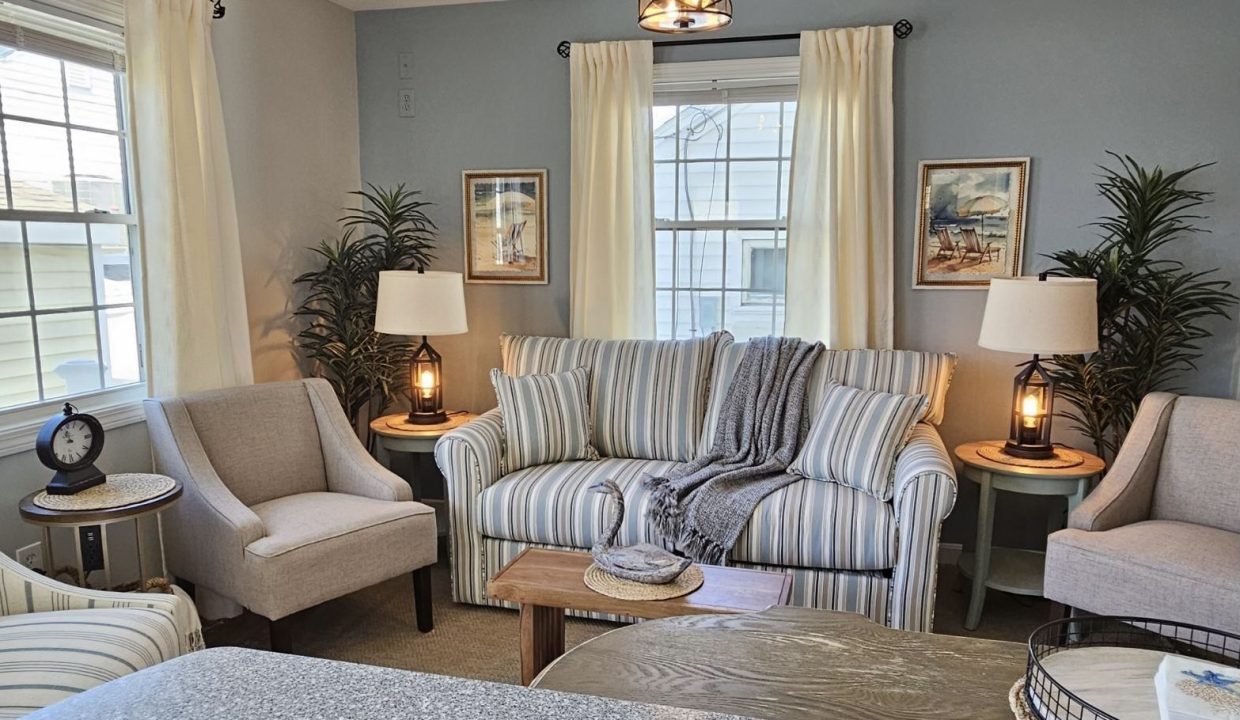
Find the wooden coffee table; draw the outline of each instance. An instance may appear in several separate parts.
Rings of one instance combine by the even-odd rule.
[[[633,601],[616,599],[598,593],[585,586],[584,573],[593,561],[588,553],[539,549],[526,549],[489,581],[488,597],[520,604],[521,656],[522,684],[529,685],[547,665],[564,653],[565,610],[607,613],[647,619],[714,613],[746,613],[788,603],[792,579],[788,574],[706,565],[700,566],[706,578],[701,588],[685,596],[663,601]]]
[[[847,718],[851,720],[1012,720],[1007,694],[1015,682],[1025,674],[1027,651],[1023,644],[889,629],[857,614],[807,608],[778,607],[751,614],[670,618],[614,630],[572,650],[546,668],[533,685],[538,688],[774,719]]]

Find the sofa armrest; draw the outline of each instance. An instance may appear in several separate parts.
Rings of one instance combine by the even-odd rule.
[[[1069,516],[1068,527],[1088,531],[1103,531],[1148,519],[1154,487],[1157,479],[1166,432],[1177,396],[1169,393],[1152,393],[1143,399],[1129,431],[1110,469],[1101,482]]]
[[[33,571],[0,553],[0,588],[9,588],[9,598],[21,598],[21,602],[9,602],[4,605],[4,616],[34,613],[95,608],[151,608],[166,611],[172,616],[179,631],[181,653],[203,649],[201,626],[193,601],[175,586],[172,594],[154,593],[126,593],[87,589],[65,584]]]
[[[954,506],[957,492],[956,470],[936,429],[927,423],[918,423],[897,459],[893,500],[897,532],[897,563],[893,571],[893,589],[889,610],[889,627],[928,632],[932,630],[935,592],[937,583],[938,549],[941,525]]]
[[[486,602],[486,584],[492,573],[500,568],[488,568],[483,547],[484,539],[478,527],[478,499],[485,489],[499,481],[506,472],[503,461],[503,427],[499,409],[493,409],[464,426],[445,434],[435,445],[435,459],[446,481],[451,539],[452,594],[454,601],[481,604]]]
[[[165,536],[171,568],[174,573],[217,592],[236,598],[234,587],[243,581],[242,569],[245,547],[266,536],[265,526],[255,513],[232,494],[213,468],[195,430],[184,403],[177,399],[151,399],[144,402],[155,471],[180,480],[183,486],[183,497],[164,511],[173,521],[165,524]]]
[[[410,501],[414,498],[409,483],[385,468],[368,453],[351,427],[330,384],[323,379],[308,379],[303,381],[313,409],[318,426],[328,488],[332,492],[390,501]]]

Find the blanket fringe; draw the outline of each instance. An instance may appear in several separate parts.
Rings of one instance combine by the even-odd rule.
[[[647,517],[652,523],[657,534],[664,540],[675,543],[680,534],[683,523],[683,513],[675,493],[668,478],[664,477],[647,477],[645,481],[650,490],[650,505],[647,511]]]

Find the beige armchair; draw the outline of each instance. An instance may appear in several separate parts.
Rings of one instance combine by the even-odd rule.
[[[409,485],[373,460],[354,434],[328,382],[317,379],[238,387],[183,397],[147,400],[145,407],[156,471],[180,479],[185,487],[183,500],[164,512],[169,569],[179,579],[193,584],[200,609],[224,607],[233,612],[213,612],[213,616],[236,614],[240,605],[271,621],[272,649],[291,650],[291,639],[286,619],[296,612],[405,573],[413,573],[417,627],[425,633],[433,628],[428,570],[437,557],[436,521],[432,508],[413,501]]]
[[[1044,580],[1045,596],[1073,608],[1099,614],[1123,615],[1184,622],[1240,634],[1240,405],[1237,401],[1154,393],[1144,399],[1114,464],[1102,482],[1069,517],[1069,528],[1049,536]]]

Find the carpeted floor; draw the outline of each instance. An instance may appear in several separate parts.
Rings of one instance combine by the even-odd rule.
[[[298,654],[455,676],[512,683],[519,682],[518,616],[514,611],[451,603],[447,565],[441,563],[434,572],[435,631],[421,635],[414,626],[412,614],[412,589],[408,578],[399,578],[303,612],[294,617],[295,650]],[[1047,601],[989,592],[981,626],[976,632],[965,631],[962,624],[968,602],[969,582],[961,580],[955,567],[942,568],[936,610],[935,632],[1025,642],[1031,631],[1045,621],[1050,610]],[[268,645],[266,621],[250,613],[208,626],[205,634],[208,646],[235,645],[266,649]],[[570,648],[619,625],[569,618],[565,645]]]

